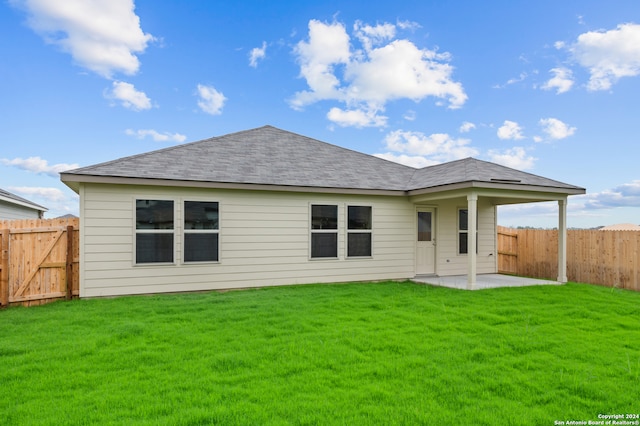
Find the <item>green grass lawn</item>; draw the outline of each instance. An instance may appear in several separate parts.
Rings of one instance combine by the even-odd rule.
[[[444,424],[554,425],[554,421],[597,420],[599,414],[640,413],[640,293],[576,284],[557,286],[499,289],[471,292],[403,283],[389,282],[369,284],[313,285],[239,291],[84,300],[0,311],[0,424],[142,424],[157,425],[248,424],[260,425],[301,424],[379,425]]]

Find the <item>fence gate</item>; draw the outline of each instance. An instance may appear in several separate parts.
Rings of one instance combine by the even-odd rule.
[[[4,293],[0,299],[1,305],[41,303],[48,300],[64,298],[69,299],[78,292],[74,287],[74,264],[75,251],[74,242],[75,238],[73,226],[44,226],[46,227],[4,229],[2,233],[2,277],[0,290]]]
[[[498,229],[498,272],[502,274],[509,274],[514,275],[518,273],[518,234],[506,228],[499,226]]]

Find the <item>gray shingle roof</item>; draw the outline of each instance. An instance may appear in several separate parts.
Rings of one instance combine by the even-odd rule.
[[[348,189],[405,191],[470,181],[488,181],[499,179],[518,180],[520,184],[580,189],[576,187],[494,164],[470,158],[420,169],[413,168],[323,142],[269,126],[239,132],[129,157],[61,173],[62,180],[71,175],[82,176],[114,177],[209,182]]]
[[[532,174],[524,172],[497,164],[472,158],[463,159],[427,167],[417,170],[408,184],[409,189],[415,189],[430,188],[464,182],[506,183],[514,185],[526,185],[570,189],[584,189],[575,186]]]

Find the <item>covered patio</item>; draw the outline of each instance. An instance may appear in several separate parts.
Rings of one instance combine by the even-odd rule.
[[[437,203],[446,200],[455,200],[458,205],[466,204],[468,215],[466,233],[468,240],[467,246],[477,248],[466,253],[467,274],[463,275],[436,277],[428,277],[431,284],[455,288],[463,288],[471,290],[501,287],[567,283],[566,265],[567,205],[568,196],[586,193],[583,188],[574,187],[531,175],[521,174],[517,177],[526,177],[526,183],[521,179],[486,179],[490,182],[472,181],[450,185],[448,190],[429,188],[417,190],[411,193],[412,199],[416,204]],[[558,272],[557,281],[549,281],[506,276],[495,274],[478,274],[478,259],[478,205],[481,198],[488,199],[490,204],[494,206],[542,202],[558,202]],[[496,266],[494,270],[498,271],[496,258]]]
[[[475,285],[471,286],[468,285],[469,280],[467,275],[448,276],[441,277],[437,276],[416,276],[412,281],[429,285],[465,290],[479,290],[496,288],[519,287],[541,285],[563,285],[558,281],[554,281],[506,275],[498,274],[476,274]]]

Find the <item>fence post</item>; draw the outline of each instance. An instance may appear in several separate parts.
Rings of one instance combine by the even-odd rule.
[[[72,300],[73,280],[73,272],[72,268],[73,262],[73,238],[74,226],[67,226],[66,230],[67,234],[66,266],[65,280],[66,282],[66,300]]]
[[[9,300],[9,240],[10,236],[9,229],[2,229],[1,234],[1,246],[0,269],[1,267],[0,276],[0,305],[7,308]]]

